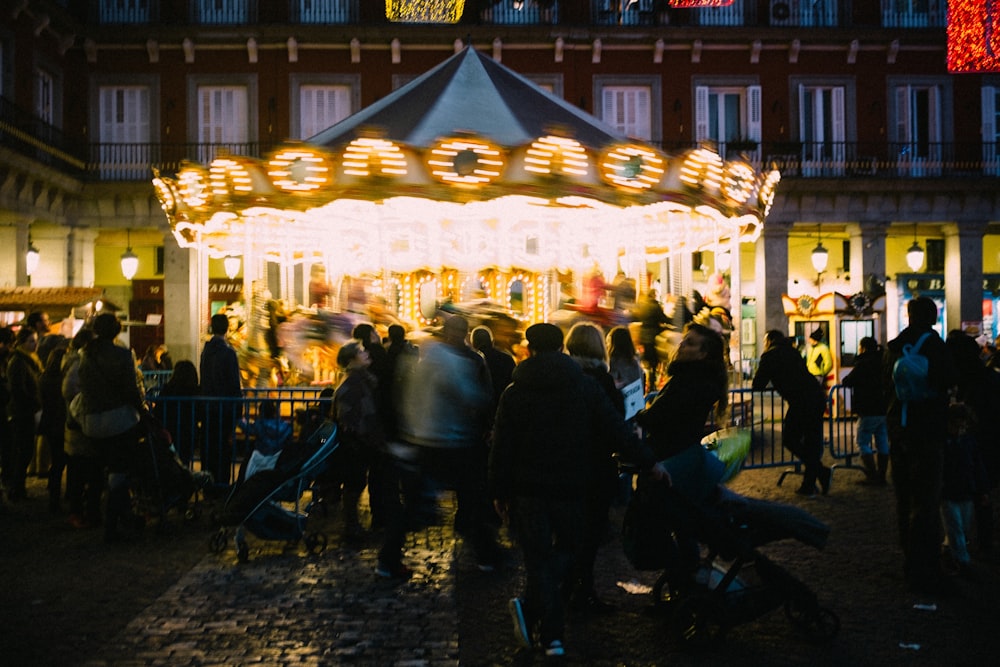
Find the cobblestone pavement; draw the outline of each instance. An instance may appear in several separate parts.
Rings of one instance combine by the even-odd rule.
[[[324,552],[310,555],[301,547],[250,539],[250,563],[238,564],[233,546],[220,554],[208,553],[208,526],[178,526],[174,535],[147,535],[135,544],[104,546],[92,532],[83,544],[78,531],[53,530],[57,537],[39,540],[62,554],[34,554],[8,531],[14,554],[4,560],[0,624],[8,638],[0,640],[0,663],[13,665],[78,664],[88,667],[147,665],[390,665],[405,667],[449,665],[546,665],[543,655],[516,647],[505,603],[521,586],[518,554],[508,543],[508,564],[494,573],[481,573],[449,529],[450,509],[446,499],[440,523],[411,535],[406,559],[416,572],[407,583],[388,582],[373,576],[378,539],[371,535],[353,549],[335,543],[336,521],[315,519],[311,528],[329,533],[332,542]],[[822,552],[788,540],[768,545],[763,551],[811,587],[840,618],[842,629],[834,641],[816,646],[797,634],[780,608],[736,628],[701,652],[685,650],[667,637],[665,616],[650,613],[649,589],[658,573],[635,571],[623,557],[619,538],[620,508],[599,559],[598,593],[616,608],[612,614],[571,616],[566,639],[569,655],[561,664],[624,666],[661,665],[993,665],[1000,642],[997,631],[1000,570],[995,561],[976,561],[972,578],[957,580],[958,594],[944,599],[923,598],[907,593],[900,572],[901,555],[895,545],[892,490],[856,486],[859,471],[840,469],[830,496],[804,500],[793,495],[794,479],[778,487],[779,470],[745,471],[731,485],[738,492],[802,506],[832,526],[830,542]],[[49,593],[39,574],[17,576],[40,566],[54,574],[76,567],[83,577],[67,579],[60,594]],[[0,514],[2,530],[26,530],[23,505]],[[80,618],[81,611],[100,617],[102,609],[125,610],[129,617]]]

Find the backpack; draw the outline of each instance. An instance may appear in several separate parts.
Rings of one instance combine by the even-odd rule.
[[[902,414],[901,425],[905,427],[907,423],[907,413],[908,403],[912,401],[921,401],[936,397],[938,393],[929,385],[928,378],[929,361],[926,356],[919,354],[920,348],[931,332],[926,332],[918,338],[915,344],[905,344],[902,349],[902,356],[894,362],[892,373],[892,378],[894,383],[896,396],[902,403]]]

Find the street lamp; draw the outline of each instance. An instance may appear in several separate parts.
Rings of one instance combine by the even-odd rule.
[[[223,260],[225,273],[230,280],[235,279],[240,270],[241,261],[238,256],[230,255]]]
[[[907,264],[912,271],[916,272],[920,270],[924,262],[924,251],[917,241],[916,233],[917,234],[916,224],[914,224],[914,237],[912,246],[907,250],[906,257]]]
[[[819,240],[817,246],[812,250],[811,257],[812,264],[817,273],[821,273],[825,271],[828,265],[829,253],[827,249],[823,245],[821,240]]]
[[[133,253],[130,241],[130,230],[127,230],[127,250],[121,255],[120,264],[122,273],[126,280],[132,280],[137,272],[139,265],[139,257]]]

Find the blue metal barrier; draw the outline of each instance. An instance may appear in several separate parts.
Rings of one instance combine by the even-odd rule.
[[[293,439],[298,439],[311,420],[321,419],[329,413],[332,398],[319,398],[320,390],[304,387],[262,391],[245,391],[243,397],[175,396],[157,396],[148,400],[150,411],[170,434],[174,447],[182,461],[190,468],[211,472],[217,486],[228,486],[237,479],[239,467],[248,456],[254,445],[253,439],[242,427],[242,422],[250,423],[257,418],[262,401],[270,401],[276,404],[277,414],[293,426]]]

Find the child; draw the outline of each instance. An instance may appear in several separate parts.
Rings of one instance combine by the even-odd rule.
[[[277,407],[274,401],[265,400],[260,403],[256,420],[248,423],[245,419],[241,424],[242,430],[249,436],[254,437],[255,443],[245,470],[245,479],[249,478],[259,471],[274,469],[284,446],[291,437],[292,433],[292,426],[280,418],[277,413]]]
[[[974,499],[986,489],[984,468],[973,433],[975,428],[973,412],[963,403],[953,403],[949,406],[948,421],[949,436],[944,451],[944,468],[941,509],[946,535],[946,560],[954,572],[960,574],[967,572],[970,561],[967,545],[969,531],[974,510]]]

